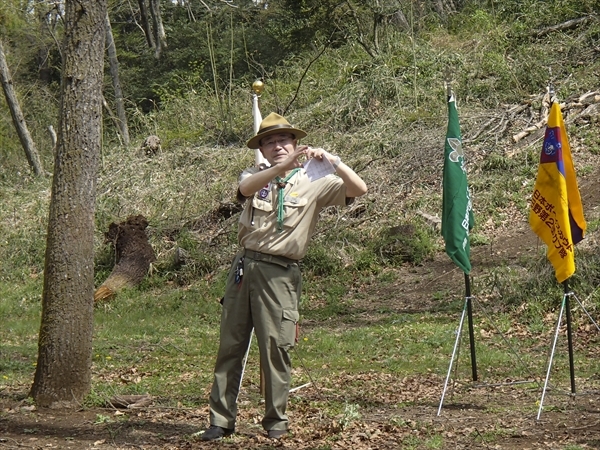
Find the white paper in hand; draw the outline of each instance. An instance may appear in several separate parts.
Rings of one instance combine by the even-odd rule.
[[[335,169],[326,157],[324,157],[321,159],[311,158],[302,165],[306,171],[308,177],[311,182],[331,174],[335,173]]]

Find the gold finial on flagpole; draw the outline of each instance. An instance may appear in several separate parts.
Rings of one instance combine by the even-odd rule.
[[[260,80],[256,80],[252,85],[252,89],[257,96],[260,96],[264,89],[264,83]]]

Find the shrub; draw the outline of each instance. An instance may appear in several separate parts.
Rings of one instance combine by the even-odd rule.
[[[313,276],[327,277],[332,276],[342,270],[342,262],[337,256],[328,249],[321,245],[314,245],[309,247],[307,254],[303,259],[302,262],[303,269],[308,272]]]
[[[404,263],[409,263],[417,265],[431,258],[436,250],[436,241],[434,235],[433,230],[425,225],[422,220],[415,218],[414,219],[388,229],[381,230],[373,243],[373,251],[380,259],[381,263],[398,266]]]

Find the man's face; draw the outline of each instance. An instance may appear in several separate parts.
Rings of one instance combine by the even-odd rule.
[[[281,133],[277,134],[274,134],[261,139],[260,144],[260,149],[264,157],[266,158],[270,165],[275,165],[285,160],[294,150],[297,142],[293,135],[289,133]]]

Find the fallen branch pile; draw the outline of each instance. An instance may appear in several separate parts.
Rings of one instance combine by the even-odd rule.
[[[577,97],[570,97],[565,102],[559,103],[566,123],[571,123],[580,120],[593,120],[600,116],[600,91],[591,91]],[[542,100],[542,108],[539,120],[513,136],[513,141],[516,143],[525,137],[545,126],[547,122],[550,104],[550,97],[547,93]]]
[[[485,122],[477,127],[476,131],[465,136],[462,143],[482,142],[495,138],[496,144],[513,130],[521,130],[512,134],[511,140],[513,144],[521,141],[528,136],[539,137],[547,123],[551,102],[551,95],[547,93],[533,96],[521,104],[506,106],[504,110],[487,117]],[[565,123],[575,123],[600,121],[600,89],[571,97],[560,103]]]

